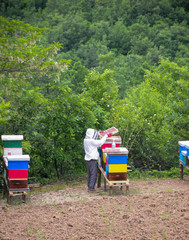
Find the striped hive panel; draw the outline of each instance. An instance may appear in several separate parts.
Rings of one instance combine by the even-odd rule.
[[[111,173],[118,173],[127,172],[127,164],[109,164],[108,167],[108,172]]]
[[[107,164],[127,164],[127,155],[114,155],[116,156],[112,155],[108,155],[107,158]]]
[[[8,178],[11,179],[28,179],[28,170],[8,170]]]

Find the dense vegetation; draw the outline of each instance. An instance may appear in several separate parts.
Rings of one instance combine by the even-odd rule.
[[[23,150],[25,154],[30,154],[30,175],[43,179],[60,179],[69,173],[80,172],[85,168],[83,146],[83,139],[87,128],[92,127],[101,130],[113,126],[119,129],[123,145],[128,148],[130,165],[134,168],[145,169],[167,170],[178,165],[178,140],[188,140],[189,108],[188,98],[189,94],[189,4],[187,0],[111,0],[77,0],[72,1],[64,0],[2,0],[0,4],[0,96],[0,135],[13,134],[24,134]]]

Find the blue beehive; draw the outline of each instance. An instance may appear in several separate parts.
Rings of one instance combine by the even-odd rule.
[[[187,146],[189,146],[189,141],[180,141],[178,142],[179,146],[179,158],[182,162],[183,160],[182,150],[183,151],[187,151],[186,145]]]

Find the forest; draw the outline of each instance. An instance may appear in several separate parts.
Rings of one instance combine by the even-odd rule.
[[[189,10],[189,2],[184,0],[73,0],[0,0],[0,135],[24,135],[23,152],[30,155],[30,177],[36,177],[40,182],[46,183],[85,171],[83,141],[87,127],[103,130],[113,126],[117,128],[122,139],[122,145],[129,150],[129,164],[133,170],[168,170],[179,165],[178,148],[178,141],[189,140]],[[0,165],[0,176],[2,173],[2,165]],[[3,153],[1,144],[1,158]]]

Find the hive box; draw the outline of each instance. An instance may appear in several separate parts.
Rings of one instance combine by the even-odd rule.
[[[188,151],[187,147],[188,149],[189,147],[189,141],[180,141],[178,142],[179,146],[179,160],[183,162],[183,156],[182,151]]]
[[[9,189],[27,189],[28,187],[28,180],[26,179],[15,179],[11,180],[13,179],[8,179],[8,185]]]
[[[22,145],[23,135],[3,135],[2,134],[1,139],[3,142],[4,154],[2,155],[22,155]]]
[[[30,158],[29,155],[6,155],[8,156],[4,156],[5,166],[8,171],[7,172],[7,178],[10,179],[28,179],[28,170]]]
[[[103,150],[103,154],[106,154],[106,173],[107,177],[110,181],[125,180],[127,179],[127,163],[128,151],[126,148],[122,147],[118,148],[107,148]]]
[[[107,148],[112,148],[112,146],[115,142],[115,147],[120,147],[121,141],[121,137],[119,136],[111,136],[113,137],[109,137],[107,138],[105,143],[101,146],[101,150]]]

